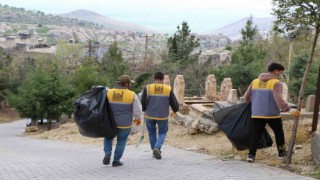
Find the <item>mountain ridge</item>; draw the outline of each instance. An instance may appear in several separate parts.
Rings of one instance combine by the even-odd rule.
[[[91,22],[97,24],[103,25],[104,27],[113,29],[118,30],[124,30],[142,32],[151,33],[155,33],[155,31],[151,29],[132,23],[124,22],[116,20],[113,19],[100,14],[95,12],[83,9],[78,9],[74,11],[72,11],[67,13],[59,14],[59,16],[71,18],[76,18],[80,20]]]
[[[246,17],[239,20],[222,27],[217,29],[211,30],[201,33],[202,34],[208,34],[212,35],[223,34],[234,40],[241,38],[241,34],[240,30],[244,28],[247,21],[250,17]],[[275,17],[271,17],[257,18],[252,17],[253,23],[254,25],[258,25],[257,26],[259,33],[263,35],[263,34],[267,33],[272,30],[273,22],[276,18]]]

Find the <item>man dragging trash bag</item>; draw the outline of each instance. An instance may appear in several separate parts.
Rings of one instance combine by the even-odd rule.
[[[252,125],[252,134],[250,144],[249,153],[247,157],[247,162],[254,162],[256,154],[258,141],[267,123],[274,132],[278,151],[278,157],[282,159],[285,155],[285,141],[283,127],[281,118],[280,111],[288,112],[294,116],[300,116],[300,112],[295,109],[291,108],[288,104],[283,98],[282,91],[283,93],[283,86],[279,79],[284,70],[284,68],[281,64],[277,63],[271,63],[268,67],[268,73],[261,73],[258,78],[252,81],[246,92],[244,96],[246,103],[252,103],[252,113],[251,117]]]
[[[122,156],[125,149],[126,143],[131,130],[132,122],[133,122],[137,125],[141,124],[140,116],[141,118],[142,110],[140,100],[134,92],[130,90],[132,81],[128,75],[122,75],[117,79],[115,87],[111,89],[108,89],[107,93],[107,97],[114,117],[117,128],[117,142],[114,154],[112,165],[114,167],[122,166],[124,164],[120,160]],[[103,160],[103,164],[106,165],[110,164],[110,158],[111,160],[113,138],[104,137],[104,148],[105,156]]]

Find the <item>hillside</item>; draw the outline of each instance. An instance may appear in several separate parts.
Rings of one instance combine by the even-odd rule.
[[[150,29],[146,28],[145,28],[135,24],[124,22],[118,21],[104,16],[94,12],[81,9],[78,10],[63,14],[60,14],[60,16],[70,18],[77,18],[77,19],[85,21],[94,23],[95,24],[103,25],[104,27],[113,29],[118,30],[125,30],[135,32],[133,31],[140,32],[152,33],[156,32]]]
[[[241,34],[240,32],[242,28],[244,28],[247,21],[250,17],[247,17],[240,20],[230,24],[218,29],[208,31],[203,33],[204,34],[223,34],[234,40],[241,38]],[[272,30],[273,22],[276,19],[273,17],[268,17],[266,18],[252,18],[254,24],[258,26],[257,27],[261,35],[262,34],[263,35],[271,30]]]
[[[30,10],[26,10],[23,8],[11,7],[7,5],[1,5],[0,3],[0,22],[14,23],[25,24],[33,24],[50,25],[71,26],[91,27],[95,27],[98,28],[99,26],[91,22],[79,21],[78,19],[74,18],[68,18],[50,14],[46,14],[40,11]]]

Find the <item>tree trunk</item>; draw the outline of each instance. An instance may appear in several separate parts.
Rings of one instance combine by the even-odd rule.
[[[308,63],[307,64],[305,72],[303,77],[301,86],[300,88],[298,101],[297,108],[298,111],[301,111],[302,102],[304,94],[305,87],[307,80],[308,75],[310,71],[310,67],[312,63],[313,58],[315,51],[320,30],[320,25],[317,25],[316,27],[316,31],[312,46],[312,47]],[[296,136],[299,120],[300,117],[295,117],[294,119],[294,123],[292,128],[292,132],[289,143],[288,152],[285,160],[287,166],[291,164],[292,157],[294,145],[296,140]]]
[[[316,94],[315,103],[313,116],[312,127],[311,133],[315,132],[317,129],[318,121],[319,111],[320,95],[320,65],[319,67],[318,74],[317,87]]]
[[[51,130],[51,122],[52,120],[51,119],[47,119],[48,123],[48,131]]]

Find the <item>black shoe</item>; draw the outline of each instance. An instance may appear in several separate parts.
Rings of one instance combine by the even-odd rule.
[[[114,167],[122,166],[124,164],[122,162],[118,161],[113,161],[112,164],[113,168]]]
[[[247,157],[247,161],[251,163],[254,162],[255,162],[255,155],[249,154]]]
[[[111,156],[109,153],[107,156],[106,154],[103,160],[103,164],[105,165],[109,165],[110,163]]]
[[[278,159],[284,159],[287,153],[285,152],[287,151],[279,151],[278,154]]]
[[[161,159],[162,157],[161,156],[161,152],[158,148],[154,148],[153,151],[153,156],[157,159]]]

